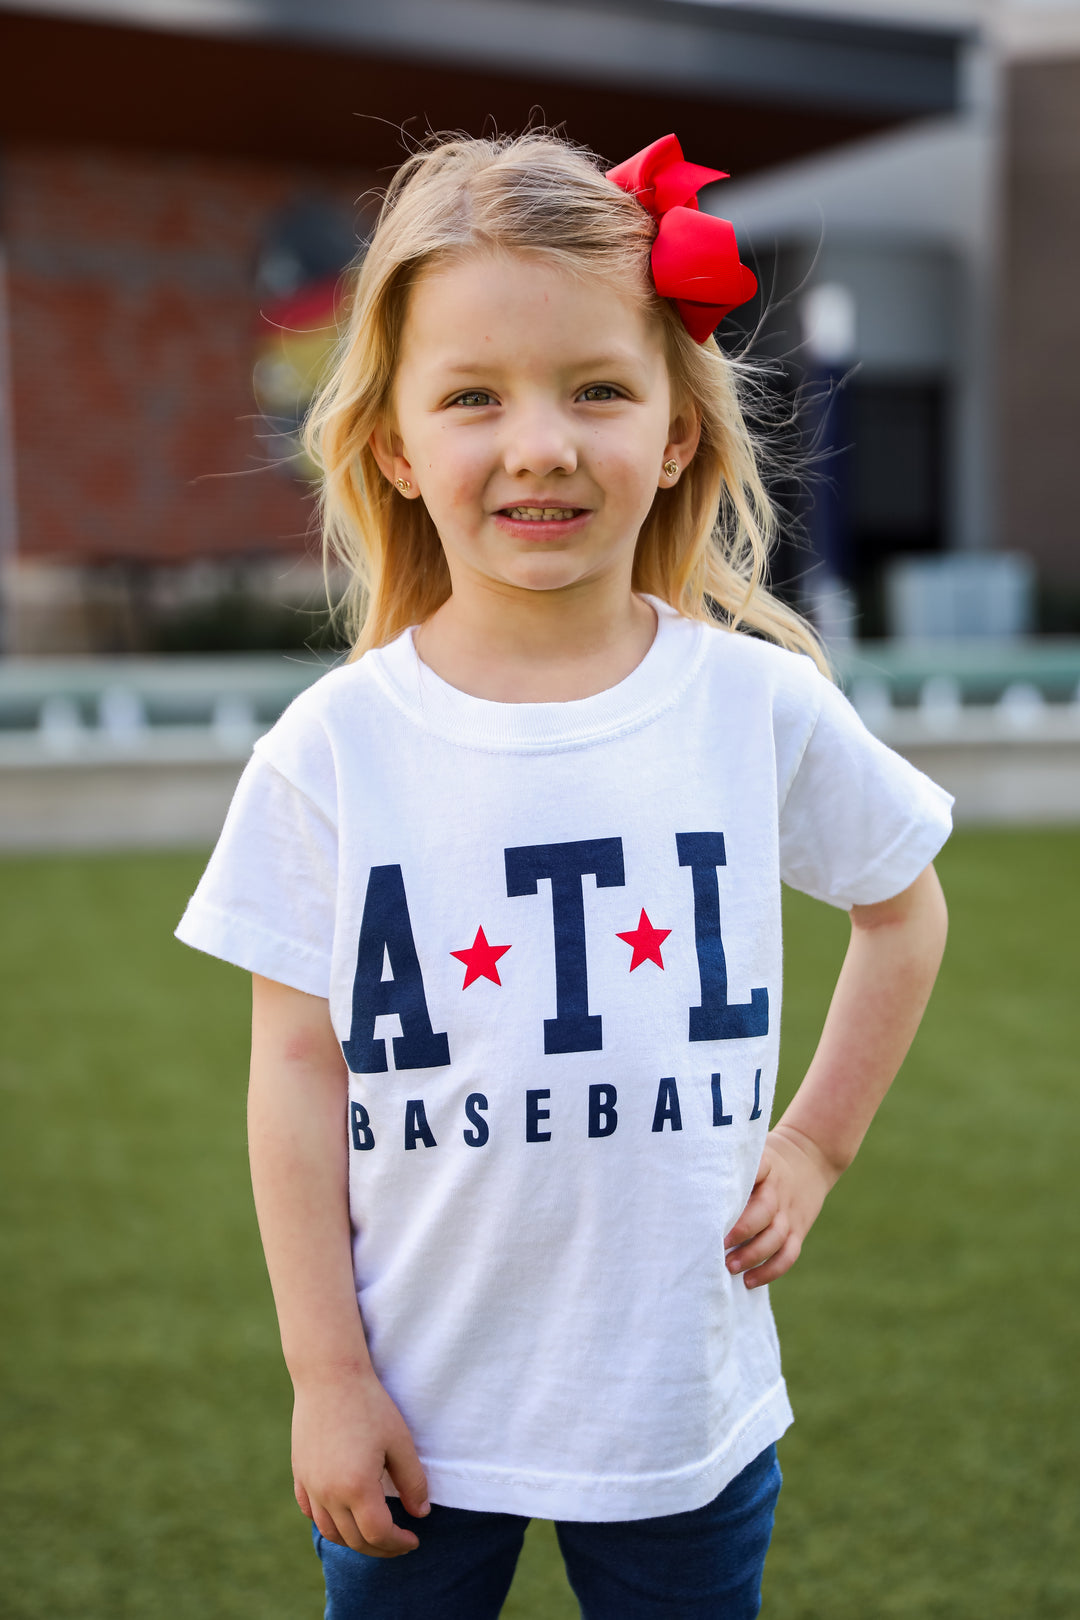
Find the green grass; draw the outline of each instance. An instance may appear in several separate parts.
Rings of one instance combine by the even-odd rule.
[[[287,1391],[248,1193],[242,1133],[248,988],[241,975],[177,946],[169,932],[202,863],[191,854],[2,861],[0,979],[6,988],[0,1044],[0,1367],[0,1612],[14,1620],[298,1620],[321,1613],[319,1572],[290,1496]],[[1073,1620],[1080,1610],[1073,1518],[1080,1477],[1077,1149],[1077,904],[1080,832],[962,833],[940,858],[954,923],[945,970],[915,1050],[857,1162],[831,1199],[799,1265],[773,1292],[798,1422],[781,1446],[786,1480],[766,1583],[767,1620]],[[790,1088],[811,1049],[847,934],[844,917],[789,895],[784,1077]],[[509,1620],[557,1620],[575,1615],[548,1526],[533,1526],[505,1614]]]

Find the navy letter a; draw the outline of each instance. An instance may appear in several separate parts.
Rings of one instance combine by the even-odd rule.
[[[353,988],[351,1034],[341,1046],[350,1071],[355,1074],[385,1072],[388,1067],[385,1041],[374,1037],[375,1019],[381,1015],[398,1014],[403,1034],[393,1038],[395,1065],[398,1070],[443,1066],[451,1063],[447,1035],[433,1032],[399,864],[371,867],[360,931]],[[384,952],[394,977],[383,981]]]

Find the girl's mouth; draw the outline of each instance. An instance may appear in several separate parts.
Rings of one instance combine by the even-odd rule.
[[[592,520],[592,509],[566,505],[522,503],[500,509],[495,514],[496,525],[509,537],[517,542],[535,545],[550,542],[563,542],[578,534]]]
[[[544,506],[526,506],[522,505],[503,509],[501,515],[518,522],[567,522],[581,514],[582,509],[566,507]]]

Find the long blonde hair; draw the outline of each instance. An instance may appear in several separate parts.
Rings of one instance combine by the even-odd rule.
[[[655,595],[688,617],[724,623],[808,654],[828,674],[826,659],[809,624],[769,592],[765,579],[778,519],[762,478],[761,451],[746,423],[742,398],[757,383],[753,367],[724,355],[713,338],[700,345],[689,336],[671,305],[656,294],[647,268],[656,225],[638,201],[607,180],[593,155],[545,132],[503,138],[437,137],[403,163],[387,190],[375,232],[352,285],[350,315],[333,370],[310,407],[304,443],[322,473],[321,509],[326,566],[343,563],[348,583],[337,608],[355,658],[429,617],[450,595],[450,577],[439,537],[422,501],[402,500],[379,470],[369,442],[375,427],[392,422],[395,365],[411,289],[425,270],[476,252],[528,253],[579,275],[596,275],[640,304],[662,327],[674,400],[700,414],[700,446],[675,486],[658,492],[637,540],[632,589]]]

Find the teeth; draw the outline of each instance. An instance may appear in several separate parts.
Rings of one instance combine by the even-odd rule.
[[[567,520],[574,516],[576,509],[568,508],[544,507],[531,507],[521,506],[509,509],[506,514],[515,520],[534,521],[544,521]]]

